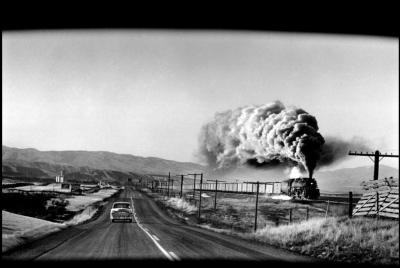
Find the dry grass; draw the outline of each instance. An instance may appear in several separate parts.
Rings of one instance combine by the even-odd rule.
[[[283,201],[260,198],[259,203],[258,231],[254,233],[254,213],[255,201],[254,197],[224,194],[220,194],[217,203],[217,210],[213,211],[213,198],[203,199],[202,218],[197,222],[203,227],[216,231],[238,236],[287,249],[326,260],[355,263],[382,264],[399,264],[399,228],[398,221],[386,220],[377,220],[370,218],[360,217],[350,219],[346,216],[348,212],[348,205],[336,204],[330,204],[328,217],[325,218],[326,203],[320,202],[303,202]],[[167,204],[167,206],[174,207],[177,211],[181,211],[190,218],[189,214],[175,204]],[[288,224],[288,209],[292,209],[292,224]],[[309,220],[305,220],[305,208],[309,208]]]
[[[313,256],[330,260],[363,263],[390,264],[399,264],[399,226],[397,221],[385,220],[378,221],[370,218],[356,218],[350,219],[346,217],[330,217],[328,218],[317,218],[290,225],[284,225],[276,227],[266,227],[249,236],[257,240]]]
[[[167,204],[167,206],[169,206],[177,210],[184,212],[188,214],[194,214],[197,210],[197,208],[189,203],[182,199],[173,197],[174,198],[169,198],[165,201]]]

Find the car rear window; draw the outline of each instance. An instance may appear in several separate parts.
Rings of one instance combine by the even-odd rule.
[[[130,208],[130,205],[127,203],[118,203],[114,204],[113,208]]]

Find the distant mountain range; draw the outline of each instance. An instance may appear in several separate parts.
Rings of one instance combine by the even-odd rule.
[[[371,166],[367,166],[352,168],[346,168],[338,169],[331,171],[316,171],[314,176],[317,180],[320,190],[326,192],[344,192],[349,191],[360,192],[362,189],[361,182],[366,181],[373,180],[374,168],[372,164]],[[380,164],[379,169],[379,179],[387,178],[391,177],[399,179],[399,169],[398,169]]]
[[[116,180],[137,174],[159,174],[164,175],[170,172],[173,174],[182,174],[197,172],[204,172],[208,169],[200,164],[172,161],[154,157],[142,157],[126,154],[118,154],[110,152],[100,151],[41,151],[31,148],[25,149],[21,149],[9,147],[2,145],[2,175],[16,177],[36,177],[40,178],[53,177],[57,175],[63,170],[65,178],[103,180]]]
[[[66,179],[80,181],[100,180],[113,181],[120,181],[129,177],[135,177],[145,174],[156,174],[165,175],[169,173],[174,174],[184,174],[196,172],[202,172],[213,178],[224,179],[228,181],[236,179],[242,180],[278,181],[287,178],[283,170],[261,170],[247,169],[247,173],[239,171],[224,176],[214,173],[204,166],[195,163],[174,161],[153,157],[145,157],[101,151],[41,151],[34,149],[21,149],[9,147],[2,145],[2,176],[21,177],[53,178],[63,170]],[[320,190],[326,192],[336,192],[361,191],[360,182],[373,179],[373,165],[362,167],[337,169],[332,171],[315,171],[314,176],[317,180]],[[399,178],[399,170],[385,165],[380,165],[379,178],[390,177]]]

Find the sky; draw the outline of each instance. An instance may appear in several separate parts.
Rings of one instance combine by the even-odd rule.
[[[54,31],[2,32],[2,144],[11,147],[45,150],[77,150],[106,151],[143,156],[152,156],[184,162],[197,162],[198,137],[201,126],[211,120],[215,113],[248,105],[259,105],[277,100],[303,109],[316,117],[322,135],[350,139],[355,136],[364,138],[371,148],[390,153],[399,153],[399,90],[398,39],[366,36],[284,33],[273,32],[138,30],[66,30]],[[331,168],[364,166],[373,164],[368,158],[349,156],[347,160]],[[380,163],[398,168],[398,159],[385,158]]]

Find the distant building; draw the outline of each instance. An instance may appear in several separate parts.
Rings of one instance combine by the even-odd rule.
[[[63,171],[61,171],[61,174],[56,176],[56,183],[63,183],[64,181]]]

